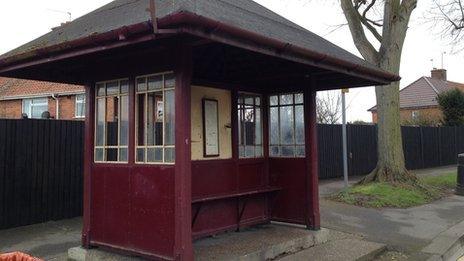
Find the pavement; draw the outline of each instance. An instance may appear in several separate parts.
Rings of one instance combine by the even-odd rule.
[[[458,231],[459,224],[464,221],[464,197],[456,196],[451,196],[422,206],[405,209],[394,209],[390,208],[380,209],[370,209],[349,205],[328,200],[323,198],[344,188],[343,181],[340,180],[322,181],[320,185],[321,202],[320,200],[321,218],[322,226],[328,228],[363,236],[366,240],[381,243],[387,244],[390,249],[406,253],[412,256],[416,256],[417,261],[434,253],[422,250],[435,240],[440,241],[440,235],[443,233],[452,233],[449,231]],[[456,170],[456,166],[448,166],[439,168],[416,171],[413,172],[420,176],[424,175],[431,176],[439,175],[449,173]],[[456,234],[452,240],[459,240]],[[354,178],[352,182],[359,180],[359,178]],[[449,244],[454,243],[448,238]],[[464,226],[463,231],[459,230],[464,236]],[[442,243],[447,244],[442,239]]]
[[[80,245],[82,222],[82,218],[74,218],[76,219],[63,220],[55,222],[50,222],[28,226],[21,227],[5,230],[0,230],[0,253],[6,253],[16,251],[21,251],[29,254],[33,256],[40,257],[46,260],[67,260],[67,252],[69,248]]]

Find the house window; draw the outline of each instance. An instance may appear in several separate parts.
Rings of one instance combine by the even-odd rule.
[[[96,84],[96,104],[95,145],[95,162],[113,162],[128,163],[129,115],[129,101],[128,94],[129,84],[128,80],[113,80],[115,81],[102,82]]]
[[[150,164],[173,164],[175,160],[175,81],[174,74],[170,73],[165,73],[139,77],[136,80],[136,162]]]
[[[270,113],[269,123],[270,153],[271,157],[305,157],[305,139],[304,116],[304,101],[302,93],[295,93],[293,94],[275,95],[269,97]]]
[[[238,120],[239,128],[238,126],[239,136],[239,158],[257,158],[263,156],[262,135],[262,120],[261,97],[257,95],[240,93],[238,100]]]
[[[85,94],[78,94],[80,95],[76,95],[75,100],[75,117],[78,118],[84,118],[85,116]]]
[[[412,120],[418,120],[420,114],[419,111],[413,111],[412,110],[411,115]]]
[[[44,98],[24,99],[22,105],[22,112],[26,114],[30,118],[39,119],[42,117],[42,113],[46,111],[48,111],[48,98]]]

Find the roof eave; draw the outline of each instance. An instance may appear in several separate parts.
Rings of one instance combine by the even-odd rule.
[[[378,84],[387,84],[401,79],[398,75],[349,62],[344,60],[294,45],[239,28],[186,11],[181,11],[158,19],[158,28],[177,29],[176,33],[187,33],[221,42],[231,44],[230,35],[253,45],[247,47],[252,50],[283,58],[299,61],[307,61],[310,65],[360,77]],[[77,56],[93,52],[97,52],[132,44],[141,41],[148,41],[156,38],[150,21],[123,27],[105,33],[97,34],[56,45],[0,59],[0,74],[38,64],[45,63]],[[131,40],[130,35],[144,35],[139,41]],[[111,42],[115,43],[110,46],[104,45]],[[240,47],[245,46],[241,42]],[[169,30],[169,34],[174,33]],[[75,52],[72,50],[80,50]],[[65,53],[60,55],[57,53]]]

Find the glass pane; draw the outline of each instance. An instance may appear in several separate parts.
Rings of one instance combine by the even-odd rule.
[[[239,157],[243,158],[244,156],[245,158],[245,150],[244,146],[239,146]]]
[[[99,98],[98,100],[97,98],[96,115],[97,119],[96,120],[96,125],[97,123],[96,130],[96,146],[103,146],[104,144],[104,137],[105,117],[105,99],[103,98]]]
[[[163,145],[163,122],[164,106],[162,92],[157,92],[153,93],[148,93],[147,118],[146,127],[147,125],[147,145],[151,146],[156,145]]]
[[[271,106],[275,106],[278,105],[278,96],[270,96],[270,104]]]
[[[106,99],[106,145],[111,146],[117,146],[118,144],[118,97],[109,97],[107,98]]]
[[[246,146],[245,149],[245,157],[255,157],[255,146]]]
[[[137,95],[137,135],[137,145],[141,146],[145,145],[145,98],[146,94],[141,94]]]
[[[304,118],[304,109],[302,105],[298,105],[300,106],[295,106],[295,132],[296,144],[305,144],[305,137]]]
[[[261,104],[261,98],[260,97],[256,97],[255,100],[255,105],[260,106]]]
[[[97,96],[104,96],[106,95],[105,88],[104,84],[98,84],[96,85],[97,91]]]
[[[243,124],[243,110],[241,110],[241,105],[239,105],[238,112],[238,140],[239,138],[238,143],[239,145],[243,145],[243,139],[242,135],[243,131],[242,132]]]
[[[299,157],[304,157],[305,155],[305,147],[303,146],[297,146],[296,149],[296,156]]]
[[[165,103],[166,101],[165,108],[166,109],[165,116],[165,145],[174,145],[175,143],[175,97],[174,90],[170,90],[165,92]]]
[[[122,162],[127,162],[128,160],[128,149],[126,148],[121,148],[119,151],[119,161]]]
[[[106,149],[106,157],[107,157],[106,161],[111,162],[119,161],[118,160],[118,149],[114,148],[115,149],[111,148],[110,149]]]
[[[298,104],[303,104],[304,100],[304,97],[302,93],[299,93],[295,94],[295,103]]]
[[[165,162],[172,163],[176,162],[175,161],[175,149],[173,148],[166,148],[165,151]]]
[[[175,75],[173,74],[167,74],[164,76],[165,80],[165,88],[175,88]]]
[[[262,146],[256,146],[255,149],[255,156],[258,157],[262,157],[263,155],[263,150]]]
[[[255,133],[255,144],[257,145],[261,145],[262,143],[262,127],[261,112],[260,108],[256,108],[256,113],[255,118],[256,116]]]
[[[26,113],[28,117],[31,117],[30,112],[31,107],[32,103],[32,100],[30,99],[26,99],[24,100],[23,101],[23,107],[22,109],[23,113]]]
[[[245,145],[255,145],[255,127],[256,129],[255,122],[255,112],[252,106],[247,106],[244,113],[244,120],[243,124],[244,128],[243,133],[244,131],[244,137]]]
[[[124,145],[122,146],[128,145],[129,133],[129,97],[127,96],[121,96],[120,98],[121,102],[120,131],[120,145]]]
[[[112,95],[119,94],[119,82],[117,81],[113,81],[115,82],[110,82],[106,84],[106,89],[107,95]]]
[[[238,100],[238,104],[244,104],[244,98],[243,97],[239,97]]]
[[[48,111],[48,105],[34,105],[33,103],[31,110],[31,118],[38,119],[42,118],[42,114],[47,111]]]
[[[148,78],[148,89],[151,90],[161,90],[163,86],[162,87],[163,81],[163,77],[162,75],[158,75],[156,76],[152,76]]]
[[[125,80],[121,81],[121,93],[124,94],[128,93],[129,89],[129,82],[128,80]]]
[[[286,107],[280,107],[280,126],[281,144],[294,144],[294,128],[293,111],[293,107],[289,106],[284,106]]]
[[[280,98],[280,104],[283,105],[293,104],[293,94],[288,94],[290,95],[281,95]]]
[[[295,155],[294,146],[282,146],[281,150],[282,156],[287,157],[294,157]]]
[[[146,78],[138,78],[137,81],[137,91],[143,91],[147,90]]]
[[[275,145],[280,144],[279,135],[279,124],[278,119],[279,121],[279,116],[278,111],[279,113],[279,108],[277,107],[272,107],[274,108],[270,108],[270,127],[269,125],[270,131],[270,144],[271,144]]]
[[[270,156],[274,156],[275,157],[280,155],[280,150],[279,146],[271,146],[270,149]]]
[[[137,162],[145,162],[145,149],[143,148],[137,148],[136,159]]]
[[[104,161],[104,149],[97,148],[95,151],[95,161],[99,162]]]
[[[148,148],[147,151],[147,162],[152,163],[158,162],[162,162],[163,160],[163,149],[161,148]]]
[[[252,97],[245,97],[245,104],[248,105],[254,105],[254,98]]]

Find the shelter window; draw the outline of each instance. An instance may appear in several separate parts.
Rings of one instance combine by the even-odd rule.
[[[262,121],[261,97],[257,95],[240,93],[238,100],[238,121],[239,125],[238,129],[239,133],[239,158],[258,158],[263,156],[262,130],[263,126]]]
[[[304,116],[304,99],[302,93],[291,93],[293,94],[274,95],[269,98],[270,113],[269,122],[269,135],[270,143],[269,152],[271,157],[305,157],[305,139]]]
[[[44,97],[46,98],[23,99],[22,109],[23,113],[28,114],[26,115],[30,118],[39,119],[42,117],[42,113],[48,111],[48,98]]]
[[[85,116],[85,94],[80,94],[75,96],[75,117],[78,118],[84,118]]]
[[[161,164],[173,164],[175,160],[175,78],[173,73],[165,73],[139,77],[136,80],[136,109],[137,114],[136,117],[136,163]]]
[[[96,84],[96,106],[95,151],[95,162],[115,162],[128,163],[128,158],[129,121],[129,99],[128,94],[129,84],[129,80],[113,80],[115,81],[102,82]]]

